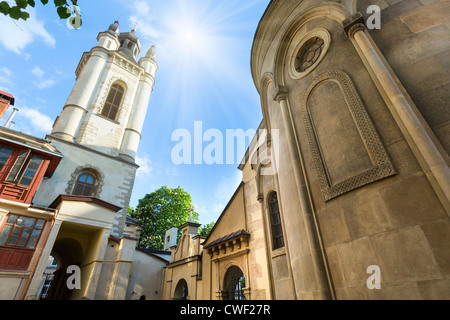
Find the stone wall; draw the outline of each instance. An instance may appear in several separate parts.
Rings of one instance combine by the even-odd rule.
[[[358,0],[358,10],[367,17],[365,8],[371,4],[378,4],[381,8],[382,25],[380,30],[369,30],[371,35],[395,72],[442,145],[448,156],[450,152],[450,110],[447,105],[450,99],[450,3],[445,0]]]
[[[119,237],[121,236],[125,225],[125,220],[129,204],[134,183],[137,166],[117,158],[107,156],[80,146],[54,139],[52,143],[64,156],[64,157],[52,178],[43,181],[38,191],[34,200],[35,204],[45,206],[49,206],[60,194],[71,194],[70,185],[73,185],[74,177],[74,173],[81,168],[92,169],[98,172],[101,177],[99,192],[95,196],[100,199],[123,208],[116,215],[112,231],[112,235]]]
[[[258,52],[253,52],[253,71],[259,76],[255,80],[262,96],[265,120],[270,128],[280,130],[280,157],[277,190],[280,194],[287,244],[297,299],[331,298],[322,292],[328,286],[331,296],[337,299],[429,299],[450,297],[449,263],[450,255],[446,249],[450,242],[450,223],[446,211],[405,136],[379,90],[379,84],[352,41],[345,35],[341,22],[349,13],[345,13],[346,7],[323,2],[323,9],[308,7],[313,3],[297,1],[297,6],[286,0],[272,5],[260,26],[265,42],[258,38],[254,43],[262,43]],[[442,133],[448,122],[448,111],[444,110],[448,67],[442,64],[448,44],[445,18],[441,24],[429,21],[427,26],[415,21],[414,15],[431,11],[418,1],[372,1],[385,3],[382,15],[386,29],[370,32],[406,88],[443,144],[448,136]],[[329,34],[329,45],[322,59],[306,74],[296,76],[292,70],[291,57],[295,57],[297,47],[312,31],[324,28]],[[382,290],[369,290],[366,284],[368,277],[367,268],[373,265],[381,267]],[[443,3],[427,1],[426,5],[445,7]],[[358,2],[358,8],[362,11],[370,2]],[[433,47],[433,53],[420,54]],[[334,74],[344,75],[340,81]],[[266,89],[262,84],[269,78]],[[272,101],[278,91],[277,102]]]

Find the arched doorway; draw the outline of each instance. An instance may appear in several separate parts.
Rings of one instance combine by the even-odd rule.
[[[241,301],[246,299],[244,292],[244,288],[246,287],[246,280],[244,274],[240,268],[236,266],[231,266],[227,271],[224,278],[224,285],[223,300],[234,300]]]
[[[71,300],[73,291],[68,289],[66,283],[71,274],[67,274],[67,267],[74,265],[80,266],[83,258],[83,249],[80,243],[76,240],[69,238],[65,238],[59,239],[55,242],[51,255],[57,260],[58,269],[53,274],[53,279],[49,287],[47,297],[48,300]]]
[[[174,300],[188,300],[188,287],[187,282],[183,279],[181,279],[178,283],[175,290],[174,295]]]

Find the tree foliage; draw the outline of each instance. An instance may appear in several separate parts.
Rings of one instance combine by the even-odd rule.
[[[214,227],[215,226],[215,222],[212,222],[208,224],[201,227],[200,227],[199,231],[199,235],[207,237],[210,233]]]
[[[145,248],[164,250],[165,232],[173,226],[178,227],[189,221],[190,211],[192,204],[192,199],[190,194],[180,187],[172,189],[165,186],[151,193],[146,195],[143,199],[139,200],[138,206],[133,210],[129,210],[131,217],[138,220],[141,225],[141,229],[139,242],[139,246]],[[194,210],[192,213],[193,222],[198,222],[199,214]]]
[[[82,21],[80,12],[77,6],[79,0],[53,0],[58,16],[62,19],[67,19],[73,27],[77,28],[81,27]],[[12,18],[12,19],[19,20],[21,19],[26,21],[31,15],[25,10],[29,7],[34,8],[36,4],[36,0],[14,0],[15,5],[11,5],[8,1],[0,1],[0,13],[1,13]],[[50,0],[39,0],[45,6]]]

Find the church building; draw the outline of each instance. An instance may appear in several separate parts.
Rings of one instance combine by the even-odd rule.
[[[97,36],[98,44],[89,52],[84,53],[76,70],[76,83],[53,127],[52,131],[44,140],[31,137],[8,128],[2,128],[0,134],[2,163],[0,201],[0,299],[37,299],[43,284],[42,278],[50,256],[54,257],[58,267],[47,295],[47,299],[76,299],[117,300],[147,298],[157,300],[160,296],[160,281],[148,281],[162,278],[162,269],[167,263],[166,258],[143,250],[136,250],[138,235],[138,226],[134,220],[126,216],[138,166],[135,161],[144,121],[158,66],[155,59],[155,46],[151,47],[145,56],[136,61],[142,47],[134,31],[119,33],[119,22],[115,23]],[[79,287],[69,288],[66,284],[71,274],[67,269],[74,266],[79,268],[80,280]]]
[[[181,226],[181,239],[176,241],[177,227],[166,231],[166,251],[136,249],[140,226],[126,214],[138,166],[135,160],[157,68],[154,46],[137,62],[141,47],[135,31],[120,33],[118,21],[98,35],[98,45],[83,55],[76,71],[76,83],[51,132],[45,139],[38,139],[8,128],[0,128],[0,299],[37,299],[43,284],[43,276],[50,256],[55,258],[59,269],[48,292],[48,299],[147,300],[427,300],[450,299],[450,115],[448,106],[450,89],[449,0],[271,0],[257,27],[251,51],[250,71],[260,97],[263,120],[240,165],[242,181],[208,236],[198,235],[199,225],[191,221]],[[81,288],[67,289],[68,268],[75,266],[81,270]],[[371,22],[381,16],[381,29]],[[11,103],[13,96],[1,94]]]
[[[449,93],[450,89],[449,48],[449,2],[445,0],[426,1],[318,0],[271,0],[257,28],[251,53],[251,73],[260,96],[263,119],[260,127],[266,135],[254,138],[240,167],[243,181],[208,237],[203,241],[194,234],[184,233],[165,270],[163,299],[222,300],[307,300],[450,299],[450,133]],[[372,26],[377,11],[381,20],[381,30]],[[194,248],[190,251],[183,250],[187,243]]]

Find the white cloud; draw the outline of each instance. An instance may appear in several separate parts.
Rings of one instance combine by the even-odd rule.
[[[135,13],[128,18],[132,27],[136,27],[139,33],[140,37],[144,38],[144,39],[153,41],[160,38],[160,33],[154,26],[153,21],[149,18],[152,14],[151,9],[147,2],[143,0],[138,0],[133,2],[133,9]]]
[[[8,50],[16,52],[16,53],[21,55],[26,46],[36,40],[42,41],[47,45],[51,47],[55,46],[56,42],[55,38],[45,29],[43,21],[38,19],[36,9],[28,7],[27,10],[30,14],[30,18],[25,21],[16,21],[3,15],[0,15],[0,43]],[[27,58],[27,54],[25,54],[25,58]]]
[[[137,176],[140,177],[151,178],[154,170],[151,159],[149,158],[145,155],[141,156],[137,156],[136,158],[136,162],[140,167],[137,172]]]
[[[41,89],[45,89],[53,87],[56,83],[57,82],[52,79],[49,79],[41,81],[38,83],[38,88]]]
[[[214,215],[218,216],[222,213],[225,208],[225,205],[221,203],[214,203],[211,209],[211,213]]]
[[[32,74],[39,78],[42,78],[43,77],[45,73],[42,69],[37,66],[34,66],[36,67],[32,70]]]
[[[223,178],[223,179],[217,186],[215,190],[215,199],[219,202],[224,202],[228,203],[234,193],[241,182],[242,180],[242,174],[239,170],[235,174],[228,177]]]
[[[27,128],[31,126],[35,131],[39,132],[50,133],[52,129],[53,125],[52,119],[48,116],[42,113],[38,109],[34,109],[26,107],[21,107],[15,119],[16,125],[17,123],[18,128]]]
[[[9,69],[5,67],[1,68],[0,69],[0,83],[7,84],[11,84],[11,80],[10,80],[12,75],[12,71]]]
[[[33,75],[37,78],[38,81],[35,82],[36,86],[40,89],[46,89],[50,88],[56,84],[56,82],[53,78],[53,77],[44,79],[45,72],[40,68],[37,66],[36,65],[32,71],[31,71]]]
[[[194,203],[193,205],[195,209],[195,211],[199,213],[200,216],[208,214],[208,211],[206,207],[204,206],[198,206]]]
[[[136,11],[137,12],[142,16],[148,15],[150,12],[150,8],[147,2],[143,0],[138,0],[133,3],[133,6]]]
[[[182,174],[178,166],[171,165],[167,167],[166,168],[165,172],[167,176],[174,177],[180,177]]]

